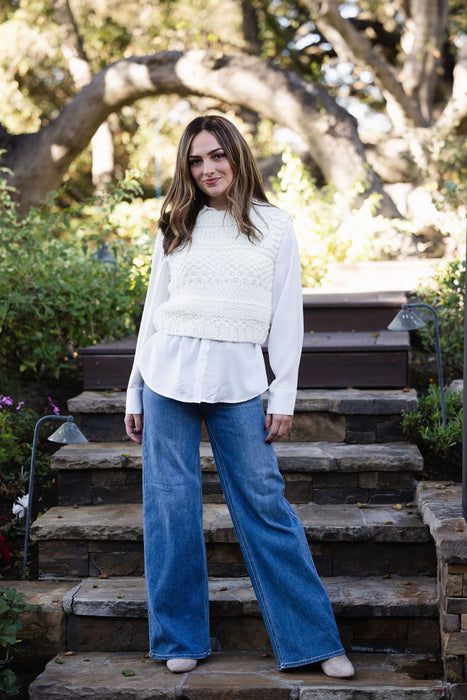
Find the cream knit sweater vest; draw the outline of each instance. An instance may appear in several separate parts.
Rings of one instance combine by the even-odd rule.
[[[246,235],[239,233],[234,219],[228,213],[208,208],[200,211],[192,236],[192,244],[176,250],[167,256],[169,268],[169,299],[157,309],[154,319],[155,329],[169,334],[224,341],[262,343],[267,339],[272,314],[272,302],[275,260],[284,231],[290,221],[290,214],[270,205],[258,205],[253,206],[251,219],[263,234],[260,241],[250,242]]]

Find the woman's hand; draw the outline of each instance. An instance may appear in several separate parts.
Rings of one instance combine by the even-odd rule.
[[[278,414],[267,414],[265,421],[265,429],[269,430],[269,433],[265,441],[267,443],[271,443],[275,440],[285,435],[291,427],[293,418],[294,416]]]
[[[143,416],[140,414],[126,414],[124,419],[126,430],[127,435],[134,441],[139,444],[142,444],[143,434],[142,435],[143,425]]]

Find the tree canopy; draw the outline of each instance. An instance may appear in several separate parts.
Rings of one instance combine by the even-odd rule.
[[[301,139],[301,154],[320,183],[331,183],[339,191],[347,190],[357,178],[362,182],[361,198],[378,194],[381,212],[390,218],[410,215],[409,198],[414,191],[429,198],[431,207],[449,209],[449,224],[435,222],[444,237],[457,226],[458,236],[465,209],[467,106],[467,18],[462,0],[347,0],[229,0],[219,3],[214,0],[136,0],[131,4],[113,0],[9,0],[0,8],[0,82],[4,98],[0,106],[0,148],[4,149],[2,164],[11,169],[10,181],[18,190],[23,209],[39,202],[65,178],[77,198],[90,189],[91,181],[97,190],[135,164],[142,168],[149,189],[155,185],[152,155],[157,134],[163,173],[169,176],[175,138],[193,113],[212,109],[237,115],[258,156],[275,154],[282,148],[276,138],[278,126],[286,127]]]

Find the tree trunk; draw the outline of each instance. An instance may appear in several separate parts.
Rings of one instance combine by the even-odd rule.
[[[435,125],[434,131],[442,135],[453,132],[465,134],[467,131],[467,39],[465,36],[462,45],[459,49],[457,60],[453,75],[454,79],[451,97],[444,110]]]
[[[405,26],[406,28],[401,40],[401,45],[405,55],[404,66],[400,74],[400,79],[406,94],[415,98],[427,124],[431,124],[433,120],[432,110],[437,78],[437,70],[439,63],[446,24],[448,11],[448,0],[409,0],[409,15]]]
[[[315,20],[319,29],[328,40],[341,59],[350,61],[357,65],[365,65],[372,73],[375,82],[381,90],[386,100],[389,114],[395,128],[402,132],[408,122],[416,126],[424,126],[425,122],[416,101],[406,94],[394,71],[381,54],[374,50],[369,40],[355,29],[351,22],[340,14],[339,4],[334,0],[303,0],[307,7],[316,14]]]
[[[54,0],[55,15],[60,28],[62,52],[65,58],[76,89],[80,90],[92,80],[92,72],[70,4],[68,0]],[[99,127],[91,140],[92,164],[92,180],[94,188],[96,194],[101,194],[113,180],[114,166],[114,149],[113,136],[108,121],[104,121]]]
[[[261,42],[259,38],[259,24],[256,10],[252,3],[252,0],[242,0],[241,4],[242,12],[242,31],[245,44],[245,52],[251,55],[259,56],[261,52]]]
[[[384,192],[381,182],[367,162],[363,145],[358,137],[356,121],[330,97],[324,89],[256,57],[241,55],[214,55],[208,52],[195,50],[186,52],[163,52],[154,55],[118,61],[100,72],[62,111],[56,120],[34,134],[25,134],[15,137],[3,163],[13,171],[11,182],[19,191],[23,209],[40,202],[50,190],[57,188],[71,163],[86,146],[98,128],[112,112],[145,96],[167,94],[210,96],[231,104],[243,105],[274,121],[290,128],[302,137],[326,179],[342,191],[352,186],[357,179],[365,178],[369,185],[365,195],[375,192],[381,195],[381,212],[389,217],[401,216],[392,201]]]

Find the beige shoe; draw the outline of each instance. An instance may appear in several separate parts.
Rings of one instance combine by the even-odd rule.
[[[354,668],[352,664],[345,654],[324,660],[321,664],[323,672],[328,676],[338,678],[349,678],[354,676],[355,672]]]
[[[171,672],[176,673],[182,673],[189,672],[195,669],[198,661],[194,659],[174,658],[167,661],[167,667]]]

